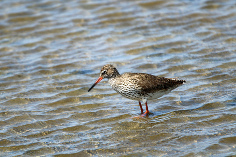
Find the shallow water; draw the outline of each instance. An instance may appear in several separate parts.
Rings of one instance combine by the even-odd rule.
[[[70,0],[66,2],[55,0],[41,0],[37,1],[17,0],[13,1],[4,0],[0,2],[0,125],[0,156],[112,156],[231,156],[236,155],[236,91],[236,1],[232,0],[168,1],[161,0],[107,1],[82,1]],[[137,102],[127,99],[114,92],[105,80],[99,83],[90,93],[86,92],[99,76],[100,68],[107,63],[111,63],[116,66],[120,73],[127,72],[142,72],[172,78],[186,79],[187,83],[157,100],[148,101],[151,114],[148,118],[131,119],[141,113]]]

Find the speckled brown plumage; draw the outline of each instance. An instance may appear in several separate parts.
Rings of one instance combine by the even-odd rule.
[[[148,112],[147,100],[149,99],[153,99],[158,98],[169,92],[173,89],[181,85],[186,81],[184,80],[180,80],[161,77],[155,76],[150,74],[142,73],[125,73],[121,75],[120,75],[118,71],[113,65],[109,64],[103,66],[100,73],[100,77],[98,79],[92,86],[88,91],[89,91],[99,82],[104,78],[108,78],[108,81],[114,90],[119,93],[123,96],[130,99],[137,100],[139,101],[140,109],[143,114],[143,110],[140,101],[143,101],[146,105],[146,112],[142,116],[147,115],[149,111]]]

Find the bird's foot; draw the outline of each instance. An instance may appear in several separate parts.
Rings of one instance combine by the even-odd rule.
[[[149,111],[144,112],[146,113],[141,113],[141,115],[140,116],[136,116],[131,119],[138,119],[146,117],[150,116],[149,115]]]
[[[147,111],[140,116],[142,117],[148,117],[149,113],[149,111]]]

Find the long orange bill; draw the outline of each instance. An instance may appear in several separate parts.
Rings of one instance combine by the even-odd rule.
[[[92,85],[88,91],[89,93],[90,89],[91,91],[93,87],[97,85],[96,84],[100,82],[103,78],[104,77],[99,77],[96,82]]]

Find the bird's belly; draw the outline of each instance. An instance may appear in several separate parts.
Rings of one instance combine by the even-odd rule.
[[[166,94],[167,94],[172,90],[161,90],[159,91],[147,93],[145,95],[146,98],[150,100],[159,98]]]
[[[154,92],[144,92],[140,90],[133,89],[125,90],[114,89],[116,92],[129,99],[141,101],[150,99],[148,100],[150,100],[159,98],[166,94],[167,94],[172,90],[162,90]]]

